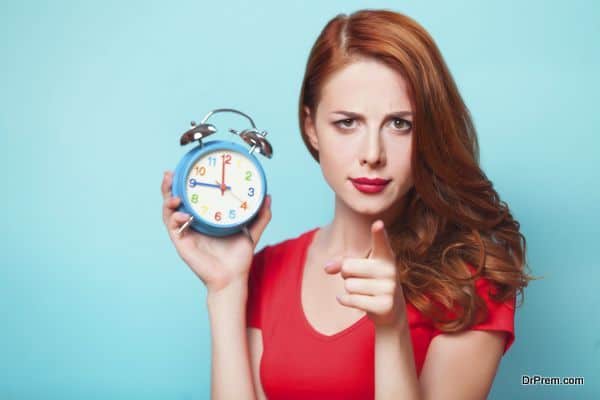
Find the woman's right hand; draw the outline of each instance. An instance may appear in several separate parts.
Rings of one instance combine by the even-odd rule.
[[[257,217],[248,228],[254,243],[242,232],[226,237],[212,237],[187,228],[180,236],[177,232],[181,225],[189,218],[189,214],[176,211],[181,201],[180,197],[173,197],[171,190],[173,175],[172,171],[165,171],[161,187],[163,198],[163,221],[179,255],[192,270],[205,284],[209,293],[214,293],[241,279],[247,280],[254,253],[254,249],[271,218],[271,196],[267,195]]]

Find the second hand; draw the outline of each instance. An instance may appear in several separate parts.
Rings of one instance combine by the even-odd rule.
[[[236,195],[235,195],[231,189],[231,187],[225,187],[227,188],[223,191],[227,191],[228,192],[242,204],[244,202]],[[221,184],[217,179],[215,182],[220,185],[222,185]]]

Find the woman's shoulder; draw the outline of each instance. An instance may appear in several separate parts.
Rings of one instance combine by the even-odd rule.
[[[283,256],[300,249],[304,248],[313,235],[319,228],[317,226],[297,234],[289,238],[270,244],[265,245],[261,250],[257,252],[255,256],[264,255],[266,260],[271,260]]]

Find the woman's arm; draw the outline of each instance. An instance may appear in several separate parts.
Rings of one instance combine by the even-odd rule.
[[[408,324],[400,324],[397,329],[385,328],[376,330],[375,349],[375,400],[394,399],[429,400],[442,398],[449,400],[482,400],[487,398],[503,353],[506,334],[502,332],[471,330],[454,334],[441,334],[435,337],[430,344],[419,381],[416,375],[411,341]]]
[[[249,226],[250,240],[242,233],[225,237],[212,237],[190,229],[181,234],[180,230],[184,223],[189,220],[190,215],[177,211],[182,198],[172,196],[172,187],[173,173],[166,170],[161,185],[161,190],[163,197],[163,221],[179,255],[207,287],[207,304],[211,326],[212,344],[211,399],[255,399],[248,353],[248,343],[246,333],[246,311],[250,270],[252,265],[254,249],[271,218],[271,197],[267,194],[257,217]]]
[[[394,399],[417,400],[422,399],[420,392],[419,382],[417,376],[410,334],[407,318],[405,317],[394,326],[376,327],[375,336],[375,400]]]
[[[247,337],[246,322],[247,279],[239,279],[220,291],[206,295],[211,328],[212,342],[211,400],[233,399],[238,400],[255,400],[255,390],[253,385]]]
[[[500,331],[489,331],[469,330],[458,333],[437,335],[430,343],[420,377],[423,399],[436,399],[442,397],[449,400],[459,399],[464,400],[482,400],[486,399],[490,391],[499,365],[502,357],[505,344],[505,333]]]
[[[262,331],[259,329],[251,327],[247,329],[248,335],[248,341],[250,353],[252,372],[253,379],[257,400],[267,400],[260,379],[260,364],[263,352]]]

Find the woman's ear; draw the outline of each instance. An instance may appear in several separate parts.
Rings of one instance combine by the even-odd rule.
[[[315,150],[319,151],[318,143],[318,139],[312,114],[311,115],[310,109],[306,106],[304,106],[304,116],[303,120],[304,127],[304,131],[307,136],[308,140]]]

